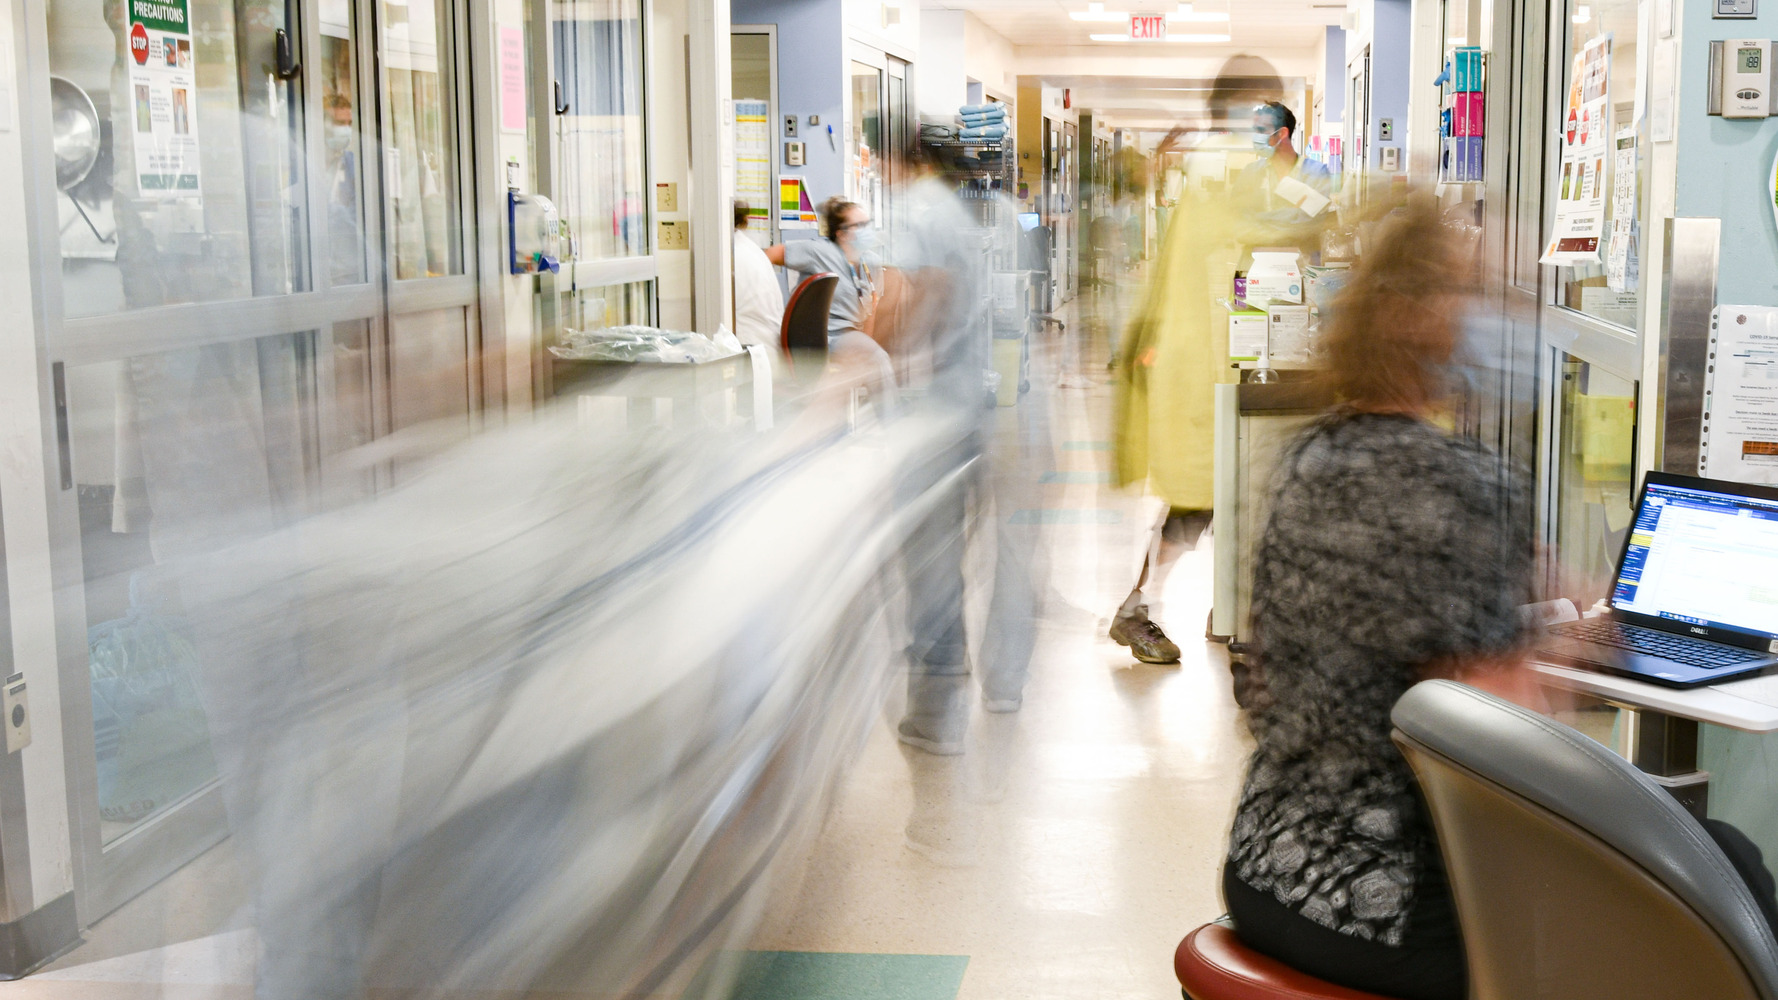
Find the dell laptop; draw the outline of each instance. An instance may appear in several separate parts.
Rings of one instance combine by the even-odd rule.
[[[1538,636],[1536,647],[1540,659],[1606,671],[1673,687],[1692,687],[1759,673],[1778,666],[1778,488],[1652,472],[1647,474],[1620,558],[1607,616],[1549,626]]]

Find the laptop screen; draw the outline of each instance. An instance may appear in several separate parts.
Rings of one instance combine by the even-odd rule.
[[[1678,622],[1778,636],[1778,501],[1651,481],[1646,485],[1618,573],[1612,602],[1614,609]]]

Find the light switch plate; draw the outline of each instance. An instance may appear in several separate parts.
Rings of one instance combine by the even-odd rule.
[[[673,182],[658,182],[656,186],[656,211],[664,213],[674,213],[679,211],[678,203],[677,184]]]
[[[31,743],[30,717],[26,693],[26,686],[22,674],[15,674],[6,679],[3,700],[0,700],[0,724],[4,726],[6,750],[9,754],[22,750]]]
[[[1715,0],[1713,19],[1752,19],[1757,17],[1757,0]]]
[[[657,222],[657,248],[663,250],[689,250],[689,223],[685,221],[668,221]]]

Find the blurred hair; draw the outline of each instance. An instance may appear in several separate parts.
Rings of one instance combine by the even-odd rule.
[[[818,210],[822,236],[837,241],[845,213],[857,204],[842,196],[834,195],[823,201]]]
[[[1249,54],[1237,54],[1226,61],[1218,72],[1208,101],[1212,128],[1217,127],[1258,104],[1274,101],[1282,96],[1283,84],[1274,67],[1265,59]]]
[[[733,216],[734,228],[738,230],[748,229],[749,225],[750,207],[747,201],[738,198],[733,201]]]
[[[1333,302],[1323,342],[1329,382],[1345,403],[1364,410],[1415,410],[1442,396],[1461,324],[1453,297],[1474,291],[1476,259],[1473,237],[1445,223],[1432,200],[1415,196],[1364,234],[1361,256],[1348,283]]]
[[[1273,124],[1273,130],[1281,128],[1289,131],[1293,140],[1296,136],[1298,123],[1296,116],[1287,106],[1277,101],[1267,101],[1255,107],[1255,117],[1264,117]]]

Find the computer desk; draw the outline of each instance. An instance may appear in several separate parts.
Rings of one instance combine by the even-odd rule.
[[[1534,662],[1529,664],[1543,685],[1599,699],[1622,710],[1614,749],[1673,793],[1691,811],[1702,819],[1707,805],[1709,775],[1697,768],[1698,723],[1704,722],[1753,733],[1778,732],[1778,674],[1683,690],[1552,663]]]

